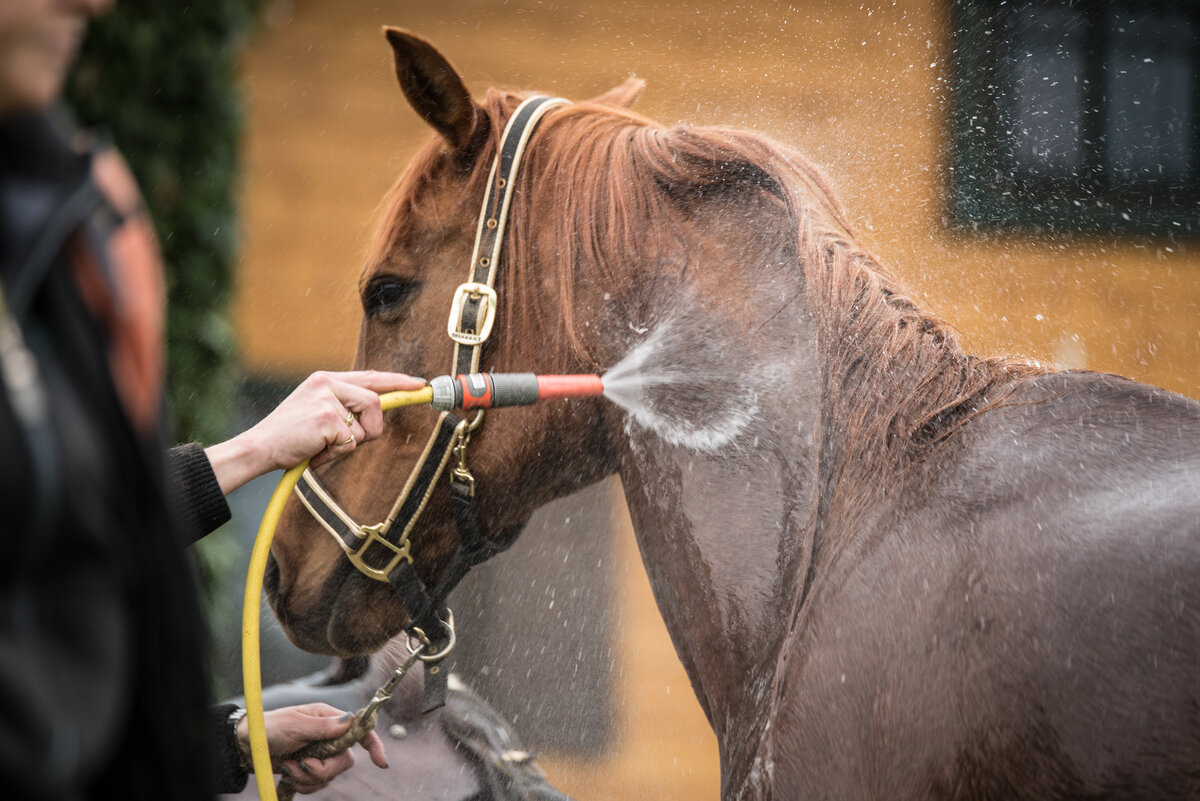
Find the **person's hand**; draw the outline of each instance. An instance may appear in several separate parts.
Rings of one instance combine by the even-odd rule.
[[[205,449],[223,493],[227,494],[248,481],[275,469],[288,469],[310,458],[315,466],[352,450],[360,443],[379,436],[384,428],[379,398],[380,392],[420,389],[426,382],[404,374],[373,371],[317,372],[311,375],[258,424],[228,441]]]
[[[339,737],[353,725],[353,716],[324,703],[314,703],[272,710],[263,713],[269,750],[274,768],[287,777],[298,793],[307,794],[323,788],[334,778],[355,764],[350,748],[333,757],[320,759],[310,757],[299,761],[280,759],[312,743]],[[388,768],[383,742],[374,731],[369,731],[359,743],[368,753],[373,763],[380,768]],[[247,765],[250,761],[248,721],[243,717],[237,725],[237,737]]]

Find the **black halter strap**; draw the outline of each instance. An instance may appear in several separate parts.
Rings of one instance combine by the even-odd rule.
[[[446,603],[449,593],[474,566],[509,547],[517,531],[497,539],[486,535],[475,507],[475,482],[465,465],[465,452],[472,431],[482,423],[482,410],[469,422],[443,412],[423,453],[385,521],[372,526],[360,525],[342,509],[309,470],[295,488],[303,504],[342,547],[350,561],[366,576],[389,583],[411,617],[405,631],[427,644],[427,651],[444,655],[439,659],[425,660],[425,711],[444,704],[449,666],[443,664],[454,636]],[[568,101],[538,95],[523,102],[510,118],[490,174],[480,216],[468,281],[456,289],[446,330],[454,343],[453,374],[478,372],[483,343],[488,339],[496,316],[497,298],[494,288],[513,187],[527,142],[538,122],[549,109]],[[458,547],[437,583],[428,587],[414,568],[409,537],[448,461],[457,454],[459,464],[451,470],[450,497],[458,534]]]
[[[499,265],[513,188],[526,146],[537,124],[545,113],[555,106],[567,102],[560,98],[533,96],[520,105],[507,124],[502,142],[491,170],[479,220],[468,280],[457,288],[451,309],[447,332],[455,343],[452,375],[478,372],[481,347],[489,337],[496,310],[497,297],[493,288]]]

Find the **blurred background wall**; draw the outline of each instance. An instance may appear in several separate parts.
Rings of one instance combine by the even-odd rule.
[[[955,39],[951,34],[952,7],[941,0],[646,3],[639,0],[571,1],[263,0],[262,21],[241,61],[248,127],[244,148],[243,241],[233,310],[245,368],[254,376],[286,382],[317,368],[343,368],[351,363],[359,315],[355,286],[377,203],[429,132],[401,98],[380,26],[403,26],[429,39],[451,60],[477,95],[491,85],[533,89],[584,100],[636,74],[649,84],[637,109],[665,124],[720,124],[752,128],[804,150],[824,168],[863,238],[909,285],[915,297],[956,326],[974,351],[1014,353],[1067,366],[1115,372],[1200,398],[1200,253],[1189,237],[1156,230],[1114,233],[1020,232],[973,224],[953,215],[948,173],[953,160]],[[555,609],[553,599],[583,595],[586,601],[537,625],[547,641],[574,638],[548,657],[536,642],[493,639],[467,681],[487,685],[490,666],[532,665],[541,699],[512,711],[518,730],[535,744],[556,785],[579,800],[624,797],[696,799],[718,797],[717,750],[656,613],[616,489],[607,486],[585,501],[557,508],[522,539],[530,557],[560,563],[573,552],[561,543],[591,535],[595,549],[581,575],[535,579],[520,604],[511,599],[527,576],[515,568],[474,590],[494,636],[499,620],[526,621],[531,607]],[[561,716],[539,717],[535,707],[557,707],[597,737],[574,736]],[[585,676],[560,685],[543,678],[581,670]]]

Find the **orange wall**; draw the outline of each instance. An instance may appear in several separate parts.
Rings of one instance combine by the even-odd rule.
[[[247,145],[245,256],[235,314],[249,367],[278,373],[347,364],[352,355],[358,315],[353,293],[364,237],[376,202],[426,133],[397,91],[379,26],[394,23],[425,35],[447,54],[476,92],[492,84],[536,88],[573,97],[591,96],[635,73],[649,82],[639,109],[664,122],[718,123],[754,127],[805,150],[825,168],[866,240],[980,351],[1004,350],[1064,364],[1115,371],[1200,398],[1200,253],[1192,246],[1100,238],[1054,240],[952,235],[941,225],[947,74],[941,3],[929,0],[871,4],[852,1],[667,4],[517,0],[444,3],[276,0],[244,63],[252,129]]]
[[[352,355],[358,316],[355,288],[366,233],[377,201],[427,133],[396,89],[380,25],[399,24],[429,38],[451,59],[477,94],[493,84],[588,98],[635,73],[649,83],[638,109],[665,123],[730,124],[757,129],[800,148],[822,164],[867,242],[907,280],[915,295],[958,327],[969,345],[982,352],[1006,351],[1062,364],[1118,372],[1200,398],[1200,250],[1195,246],[1107,238],[1049,239],[952,234],[942,224],[948,78],[943,15],[936,0],[704,3],[484,1],[446,3],[275,0],[244,61],[251,127],[246,147],[245,248],[235,310],[247,367],[279,375],[348,365]],[[655,798],[712,798],[717,795],[714,746],[653,609],[632,542],[626,537],[624,581],[636,602],[624,615],[622,699],[649,695],[621,711],[625,733],[618,751],[601,765],[547,759],[562,788],[583,801],[637,792]]]

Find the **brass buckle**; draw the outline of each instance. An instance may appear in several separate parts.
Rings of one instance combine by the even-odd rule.
[[[414,562],[411,553],[411,541],[405,535],[399,545],[394,545],[383,536],[390,524],[390,521],[367,526],[358,526],[365,540],[355,551],[347,551],[347,557],[355,567],[369,577],[387,583],[391,573],[401,561]],[[385,567],[379,568],[367,564],[363,555],[374,542],[381,545],[393,553]]]
[[[486,284],[477,282],[466,282],[457,287],[452,302],[447,328],[447,332],[450,338],[457,343],[469,346],[479,345],[486,341],[490,335],[494,323],[497,301],[497,296],[494,290]],[[476,333],[462,331],[460,327],[462,314],[468,300],[482,300],[480,307],[480,318],[476,326]]]

